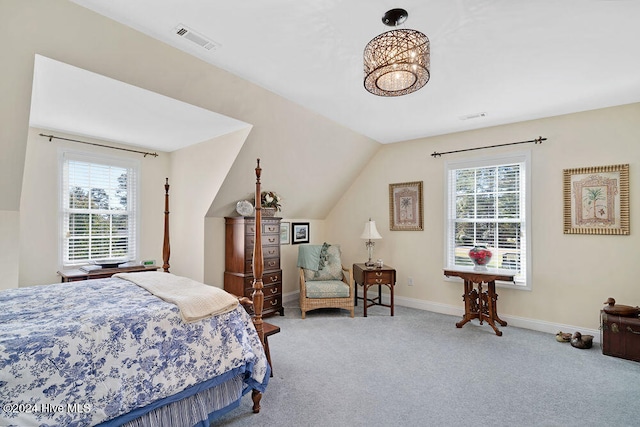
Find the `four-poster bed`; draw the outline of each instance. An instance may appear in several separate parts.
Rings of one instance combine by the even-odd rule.
[[[261,394],[267,386],[270,370],[263,348],[262,295],[262,255],[260,227],[256,227],[253,270],[255,279],[252,301],[242,300],[253,304],[253,319],[239,303],[238,299],[223,290],[169,274],[169,180],[165,184],[165,220],[163,250],[164,272],[149,272],[122,274],[109,278],[15,289],[0,292],[0,399],[0,425],[148,426],[155,425],[188,426],[208,426],[212,420],[238,406],[242,396],[251,390],[254,412],[259,412]],[[260,166],[258,158],[256,170],[256,200],[260,200]],[[261,210],[256,206],[256,221],[260,220]]]

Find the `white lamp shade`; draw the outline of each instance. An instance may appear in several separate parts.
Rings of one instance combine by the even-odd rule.
[[[360,237],[367,240],[382,239],[382,237],[378,232],[376,226],[375,221],[369,220],[369,221],[365,223],[364,231]]]

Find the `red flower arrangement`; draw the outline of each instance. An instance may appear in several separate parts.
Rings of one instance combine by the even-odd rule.
[[[484,266],[490,262],[492,256],[492,252],[485,247],[479,246],[474,246],[469,252],[469,256],[475,265],[480,266]]]

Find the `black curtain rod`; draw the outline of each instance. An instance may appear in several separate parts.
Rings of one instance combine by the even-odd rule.
[[[40,136],[49,138],[49,143],[53,139],[57,139],[74,142],[90,145],[119,150],[137,153],[145,155],[143,157],[151,156],[156,157],[159,155],[155,153],[141,151],[130,149],[117,147],[89,142],[72,139],[54,136],[55,135],[46,135],[41,133]]]
[[[442,155],[462,152],[478,150],[499,147],[513,145],[529,143],[542,144],[542,141],[546,141],[547,139],[540,136],[538,138],[531,140],[517,142],[500,144],[493,145],[473,148],[457,150],[445,152],[438,153],[437,151],[430,155],[435,158],[435,157],[439,157]]]

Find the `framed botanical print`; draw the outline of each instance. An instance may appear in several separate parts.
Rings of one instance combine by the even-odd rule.
[[[390,224],[390,230],[395,231],[400,231],[404,230],[411,231],[420,231],[424,229],[423,224],[423,182],[421,181],[403,183],[389,184],[389,202]]]
[[[564,234],[600,234],[629,235],[629,164],[616,165],[570,169],[564,169],[563,191],[564,201]]]
[[[281,222],[280,227],[280,244],[285,245],[290,243],[290,223],[288,222]]]

